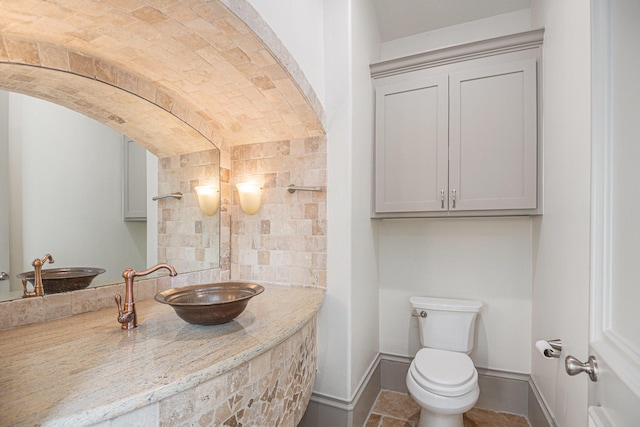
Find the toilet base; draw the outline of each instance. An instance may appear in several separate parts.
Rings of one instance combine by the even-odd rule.
[[[453,397],[442,396],[431,393],[420,386],[413,377],[410,368],[406,378],[406,382],[409,393],[414,400],[420,405],[421,409],[420,417],[418,427],[463,427],[463,413],[469,410],[477,403],[479,396],[479,388],[477,382],[471,391],[461,396]]]
[[[422,407],[419,422],[417,427],[463,427],[463,414],[440,414],[434,413]]]

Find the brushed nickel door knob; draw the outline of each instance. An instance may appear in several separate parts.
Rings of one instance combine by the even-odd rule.
[[[595,356],[589,356],[588,361],[584,363],[579,361],[578,359],[570,355],[565,358],[565,369],[567,373],[572,376],[584,372],[588,374],[592,382],[597,382],[598,368],[597,362]]]

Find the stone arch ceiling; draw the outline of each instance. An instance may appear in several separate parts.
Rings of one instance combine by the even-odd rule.
[[[251,6],[243,0],[3,0],[0,4],[0,88],[46,99],[92,117],[131,137],[161,157],[209,149],[212,142],[223,150],[232,145],[324,135],[324,112],[313,90],[287,51]]]

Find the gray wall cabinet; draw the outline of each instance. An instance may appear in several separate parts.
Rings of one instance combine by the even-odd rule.
[[[542,147],[539,139],[540,75],[542,29],[530,32],[441,50],[371,65],[375,97],[375,154],[372,216],[377,218],[443,216],[529,215],[541,213]]]

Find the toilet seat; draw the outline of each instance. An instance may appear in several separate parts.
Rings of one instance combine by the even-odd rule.
[[[470,392],[477,386],[477,372],[471,360],[467,354],[443,350],[427,348],[423,348],[417,353],[415,358],[410,367],[411,374],[418,384],[426,390],[438,395],[445,396],[460,396]]]

